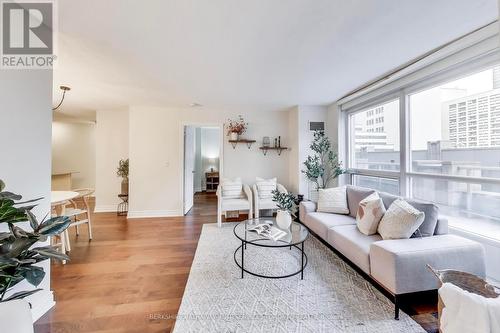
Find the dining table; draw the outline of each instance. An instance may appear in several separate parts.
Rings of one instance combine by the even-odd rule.
[[[51,191],[51,206],[54,210],[57,216],[64,216],[66,211],[66,205],[71,202],[69,201],[79,196],[79,193],[74,191]],[[69,241],[69,235],[67,230],[64,230],[59,236],[61,240],[61,251],[66,254],[66,251],[70,251],[71,247]],[[63,264],[67,263],[64,259]]]

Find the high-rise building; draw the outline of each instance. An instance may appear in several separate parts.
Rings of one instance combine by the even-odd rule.
[[[500,146],[500,89],[493,89],[493,90],[449,101],[443,103],[443,111],[448,117],[448,123],[449,140],[452,147],[457,148],[492,147]]]

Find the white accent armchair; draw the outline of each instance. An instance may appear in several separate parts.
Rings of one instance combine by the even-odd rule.
[[[254,184],[252,188],[253,189],[254,199],[254,212],[255,218],[259,218],[260,212],[260,210],[265,209],[274,209],[272,210],[278,209],[278,208],[276,204],[272,199],[273,198],[260,198],[259,195],[258,189],[256,184]],[[276,188],[279,192],[284,193],[288,193],[288,192],[284,186],[280,184],[276,184]]]
[[[218,200],[218,206],[217,215],[218,213],[217,222],[219,227],[223,226],[222,225],[222,214],[228,211],[248,211],[249,219],[251,219],[253,214],[252,207],[253,209],[253,201],[251,189],[248,185],[244,184],[243,189],[244,196],[240,198],[224,198],[222,194],[222,185],[219,185],[216,192]]]

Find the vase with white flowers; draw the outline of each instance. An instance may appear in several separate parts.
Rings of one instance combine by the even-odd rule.
[[[288,229],[292,222],[293,208],[296,201],[296,197],[291,193],[281,192],[277,190],[273,190],[272,193],[273,196],[272,199],[276,204],[278,208],[276,219],[277,224],[279,228],[284,229]]]
[[[239,136],[246,132],[248,124],[240,114],[237,119],[228,119],[227,127],[228,137],[229,135],[231,141],[237,141],[239,138]]]

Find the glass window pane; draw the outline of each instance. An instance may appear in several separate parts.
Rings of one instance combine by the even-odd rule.
[[[444,215],[451,216],[475,218],[500,219],[500,185],[490,184],[480,184],[459,182],[436,179],[414,177],[412,180],[412,198],[432,202],[440,206],[440,213]]]
[[[350,141],[351,163],[350,167],[359,169],[382,170],[398,171],[400,168],[399,163],[400,159],[399,138],[399,100],[394,100],[351,115],[350,120],[351,136]]]
[[[500,178],[500,65],[409,96],[411,135],[411,171],[416,172],[464,176]]]
[[[395,195],[399,195],[399,181],[394,179],[367,176],[353,175],[353,185],[374,189],[378,191],[390,193]]]

